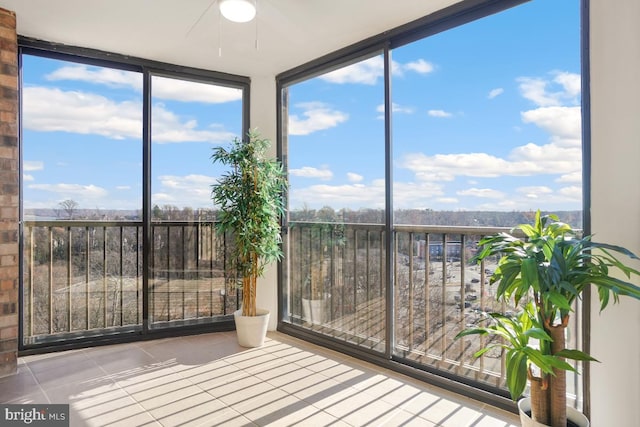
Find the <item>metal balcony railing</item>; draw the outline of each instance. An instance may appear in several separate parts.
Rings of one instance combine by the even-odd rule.
[[[300,324],[328,335],[377,351],[384,351],[386,311],[384,305],[386,288],[385,271],[385,243],[386,235],[383,225],[371,224],[353,224],[297,222],[289,224],[289,307],[288,320],[295,324]]]
[[[470,263],[480,237],[507,229],[497,228],[415,226],[398,225],[393,228],[392,254],[387,254],[387,233],[383,225],[304,222],[290,223],[287,242],[287,308],[283,321],[376,353],[386,353],[388,344],[395,360],[483,387],[504,389],[504,354],[499,351],[486,353],[476,360],[472,355],[485,344],[482,337],[454,338],[459,331],[481,320],[481,311],[499,311],[507,313],[517,309],[496,302],[489,281],[497,260],[486,260],[481,266]],[[143,311],[143,227],[141,222],[71,221],[25,221],[23,242],[23,345],[31,345],[142,329]],[[225,239],[215,234],[212,222],[152,222],[148,278],[148,317],[150,329],[213,322],[224,318],[238,308],[240,296],[231,273]],[[580,310],[576,309],[567,344],[579,349]],[[580,394],[579,376],[574,376],[569,387],[570,399]],[[391,285],[393,294],[392,322],[388,322],[387,290]],[[387,255],[392,255],[392,276],[386,273]],[[392,343],[386,341],[388,323],[393,324]]]
[[[395,359],[422,368],[490,388],[505,389],[504,353],[500,351],[489,352],[478,358],[473,357],[475,352],[486,345],[485,337],[470,337],[454,340],[455,335],[468,326],[481,321],[483,311],[514,312],[518,309],[496,302],[493,287],[488,284],[498,259],[487,259],[480,266],[470,262],[477,249],[477,243],[483,236],[510,230],[506,228],[423,226],[396,225],[393,230],[393,341],[390,348]],[[295,222],[289,228],[289,312],[286,321],[328,336],[378,352],[385,352],[386,306],[385,242],[386,234],[383,225]],[[570,331],[569,344],[574,347],[579,336],[579,324],[575,323]],[[569,387],[573,394],[580,389],[577,376]]]
[[[143,226],[141,222],[121,221],[59,221],[25,221],[23,239],[23,341],[25,345],[141,329],[143,316]],[[211,321],[231,313],[236,309],[238,298],[233,278],[226,275],[225,241],[214,233],[212,222],[152,222],[149,266],[149,328],[158,328]]]

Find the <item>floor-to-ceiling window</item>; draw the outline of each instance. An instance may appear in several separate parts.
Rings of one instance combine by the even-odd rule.
[[[454,336],[468,325],[479,321],[483,310],[516,311],[516,307],[502,307],[493,299],[493,288],[487,284],[496,263],[487,262],[483,269],[470,262],[483,227],[511,227],[524,222],[531,222],[535,209],[557,213],[576,228],[582,228],[580,66],[578,1],[557,2],[538,0],[513,8],[393,49],[392,55],[399,71],[393,74],[393,207],[397,243],[395,286],[395,355],[422,366],[432,367],[492,386],[501,386],[504,382],[502,353],[496,352],[477,358],[472,357],[482,343],[478,339],[454,341]],[[466,227],[441,232],[431,226]]]
[[[384,94],[384,57],[378,52],[364,57],[360,57],[331,71],[288,87],[285,94],[288,107],[287,127],[289,194],[289,225],[288,252],[290,256],[288,321],[306,326],[342,340],[384,352],[385,294],[385,273],[383,260],[385,256],[385,132],[383,116]]]
[[[224,241],[213,232],[214,216],[209,187],[222,172],[210,163],[211,149],[245,133],[248,79],[239,77],[229,82],[210,72],[180,69],[128,59],[118,62],[115,55],[103,59],[87,58],[73,51],[52,53],[29,45],[21,49],[21,130],[22,286],[22,346],[29,347],[139,333],[170,326],[213,325],[232,321],[228,316],[238,305],[233,278],[227,274]]]
[[[141,325],[141,278],[142,146],[142,73],[32,55],[22,55],[22,200],[24,224],[23,257],[23,340],[25,344],[36,343],[49,337],[117,327],[132,327]]]
[[[328,266],[338,265],[339,256],[328,253],[314,254],[312,249],[329,247],[334,232],[314,209],[321,200],[336,204],[344,197],[357,201],[381,195],[392,208],[392,220],[385,226],[385,211],[379,207],[351,210],[350,217],[340,216],[343,228],[354,222],[366,223],[367,233],[391,236],[382,259],[360,255],[373,253],[369,247],[351,254],[351,261],[368,269],[391,269],[379,277],[392,305],[370,298],[355,301],[354,312],[376,312],[378,335],[392,337],[386,348],[387,358],[504,395],[503,354],[490,352],[478,359],[472,356],[481,343],[472,339],[454,340],[456,333],[477,321],[482,310],[512,311],[516,307],[500,307],[492,300],[493,290],[488,284],[494,265],[477,266],[470,263],[480,236],[530,221],[536,209],[557,214],[576,228],[582,228],[582,188],[580,38],[580,1],[536,0],[500,12],[452,7],[452,18],[428,17],[408,31],[398,30],[371,40],[372,45],[388,46],[389,75],[386,82],[381,70],[385,55],[353,66],[350,59],[340,68],[338,56],[313,62],[306,70],[283,74],[280,80],[283,90],[282,111],[283,147],[291,181],[289,247],[283,294],[287,303],[282,321],[284,328],[317,337],[329,336],[349,341],[352,333],[364,342],[369,337],[343,326],[353,319],[361,325],[372,316],[350,317],[350,313],[332,312],[330,317],[307,316],[302,309],[306,283],[298,272],[314,272],[306,267],[326,258]],[[358,84],[377,80],[382,83],[377,108],[380,132],[387,128],[385,165],[374,166],[379,174],[375,183],[357,175],[352,176],[362,180],[349,185],[333,185],[337,169],[333,166],[344,159],[352,167],[367,167],[373,149],[347,139],[321,156],[298,142],[301,117],[317,117],[322,126],[346,127],[351,117],[366,114]],[[315,96],[324,101],[323,115],[304,115],[298,104]],[[319,147],[336,141],[329,131],[316,132]],[[303,204],[297,195],[308,187],[319,190]],[[333,76],[345,82],[337,93],[326,76]],[[579,379],[573,378],[568,390],[579,398]],[[388,120],[385,124],[384,89],[390,93]],[[374,122],[359,125],[358,133],[368,135]],[[316,179],[314,188],[300,179],[303,175]],[[300,221],[310,230],[306,235],[296,230]],[[573,326],[571,339],[579,340],[578,325]],[[371,226],[375,219],[361,219],[377,215],[379,225]],[[334,107],[348,102],[352,110]],[[310,167],[310,159],[325,167]],[[385,167],[391,172],[383,178]]]
[[[211,317],[232,314],[238,303],[235,284],[222,274],[225,268],[224,252],[216,251],[222,244],[213,227],[214,209],[210,196],[211,186],[223,170],[211,163],[212,146],[229,143],[233,138],[242,136],[242,89],[201,81],[190,81],[175,75],[153,75],[151,79],[151,140],[152,144],[151,173],[152,256],[150,262],[149,302],[151,327],[162,327],[208,321]]]

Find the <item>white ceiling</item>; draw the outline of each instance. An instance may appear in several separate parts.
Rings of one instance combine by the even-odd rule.
[[[216,5],[211,0],[0,0],[0,7],[16,12],[18,34],[42,40],[89,48],[181,65],[249,76],[268,76],[277,74],[339,49],[427,15],[462,0],[258,0],[257,20],[242,25],[221,19]],[[258,49],[254,46],[257,32]]]

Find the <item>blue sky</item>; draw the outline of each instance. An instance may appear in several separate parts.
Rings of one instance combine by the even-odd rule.
[[[142,77],[139,73],[85,65],[25,55],[23,63],[24,77],[23,110],[24,124],[23,185],[25,208],[56,208],[61,200],[72,199],[83,209],[142,209]],[[209,160],[212,146],[225,143],[241,133],[242,92],[237,89],[158,76],[152,76],[152,204],[211,208],[210,187],[218,173]]]
[[[537,0],[504,12],[405,46],[392,51],[393,144],[394,208],[427,208],[439,210],[527,210],[538,208],[552,210],[581,209],[579,1],[574,0]],[[335,208],[384,207],[384,175],[382,58],[377,56],[290,87],[290,133],[291,207],[330,205]]]
[[[518,7],[411,44],[392,51],[394,203],[396,208],[429,208],[437,210],[552,210],[581,209],[579,0],[536,0]],[[141,209],[142,120],[142,76],[136,73],[28,56],[23,61],[24,208],[55,208],[61,200],[73,199],[84,209]],[[289,155],[291,207],[377,208],[384,207],[384,143],[382,59],[380,55],[290,87]],[[241,94],[239,90],[154,76],[152,84],[153,117],[152,204],[211,208],[209,186],[220,172],[210,162],[211,147],[227,142],[241,131]]]

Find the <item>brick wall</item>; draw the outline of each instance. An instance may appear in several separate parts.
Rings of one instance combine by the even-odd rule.
[[[19,257],[18,234],[19,207],[18,128],[17,123],[18,101],[18,83],[16,18],[15,13],[0,8],[0,377],[15,373],[17,368],[18,328]]]

